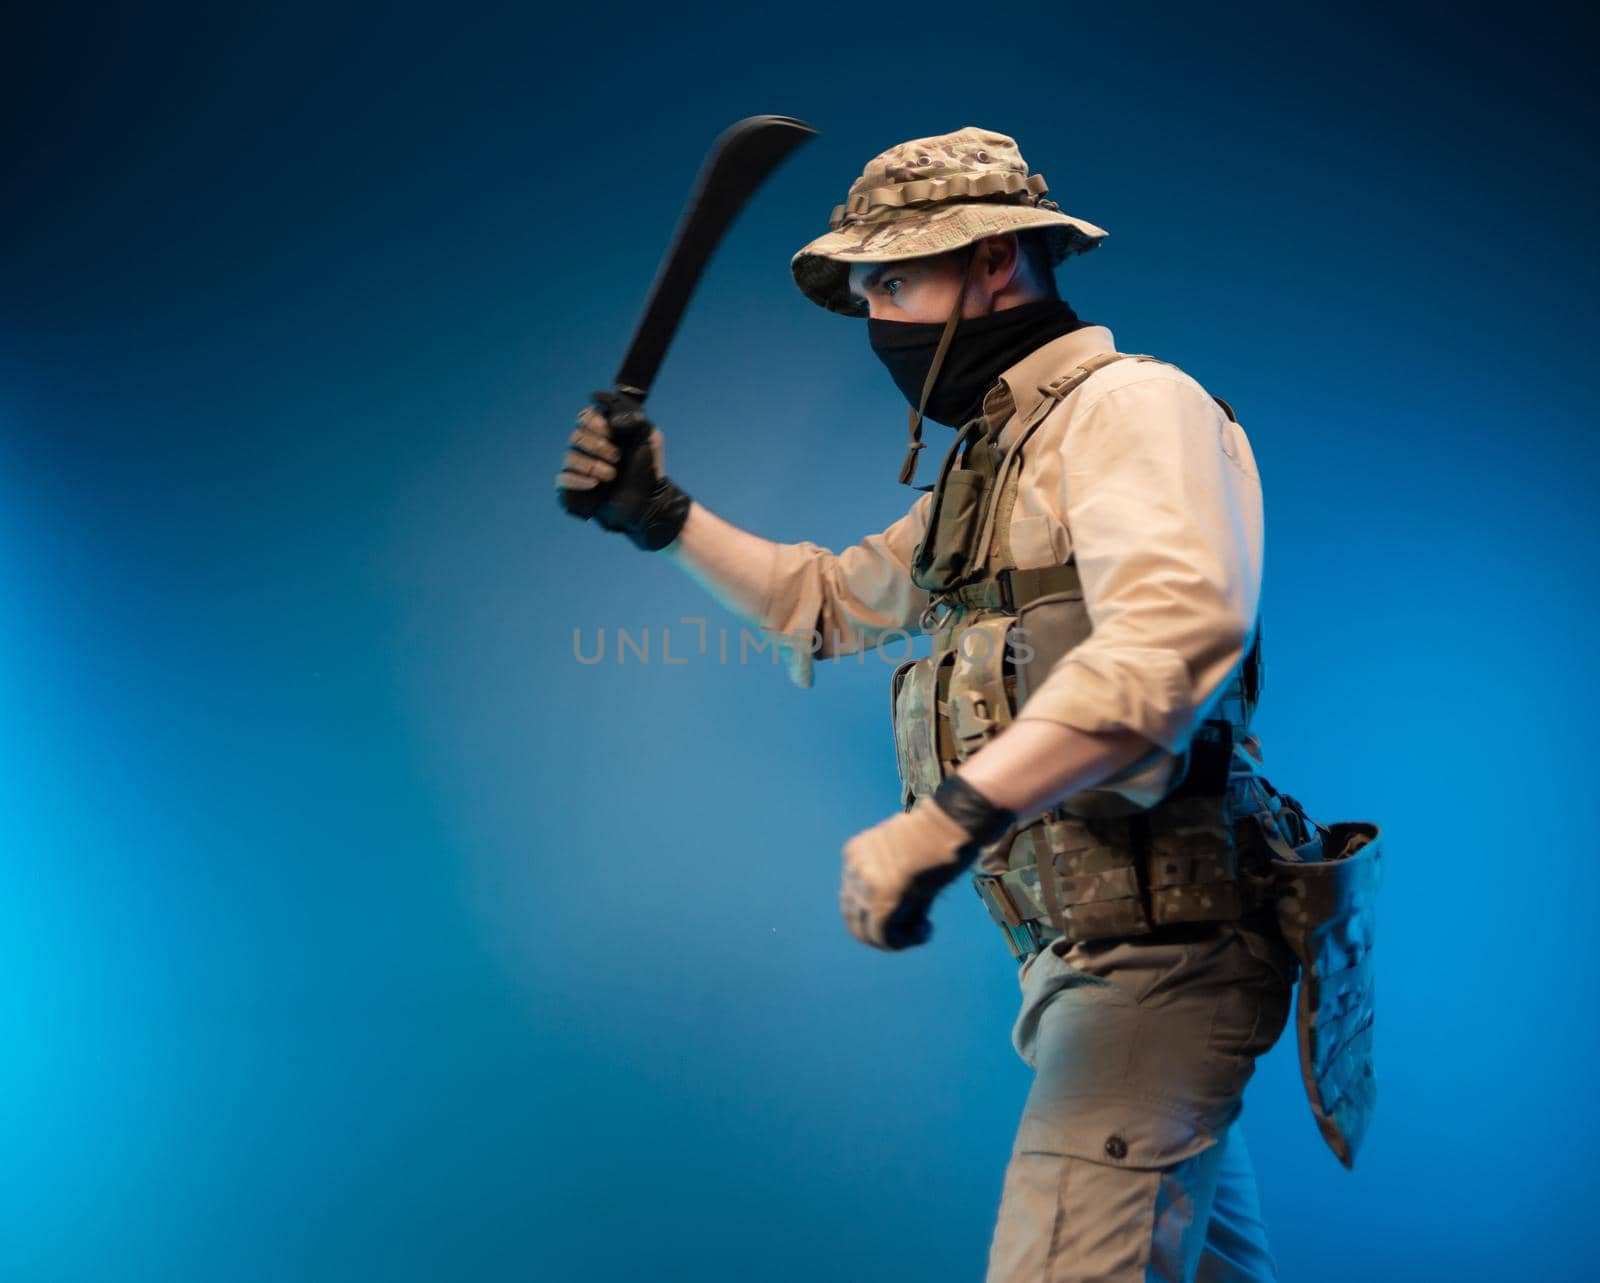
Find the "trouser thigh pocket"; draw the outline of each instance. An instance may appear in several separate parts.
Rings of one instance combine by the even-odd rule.
[[[1136,1168],[1049,1151],[1021,1148],[1014,1150],[1008,1165],[985,1280],[990,1283],[1190,1283],[1205,1250],[1211,1211],[1216,1202],[1225,1151],[1221,1142],[1159,1167]]]

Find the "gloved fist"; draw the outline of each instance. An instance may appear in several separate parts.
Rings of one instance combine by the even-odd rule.
[[[899,950],[926,942],[933,930],[926,912],[939,891],[964,871],[981,849],[972,835],[929,796],[919,798],[910,811],[892,817],[854,837],[844,845],[840,905],[848,929],[856,939],[880,949]]]
[[[638,401],[626,394],[602,391],[594,394],[595,405],[581,409],[555,484],[562,509],[581,519],[595,518],[604,529],[626,534],[636,546],[655,551],[676,540],[688,515],[691,498],[664,475],[664,440],[661,431],[646,418]]]

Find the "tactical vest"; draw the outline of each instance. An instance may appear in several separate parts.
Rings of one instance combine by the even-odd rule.
[[[931,655],[897,668],[892,689],[903,804],[908,807],[1003,729],[1059,660],[1091,634],[1092,626],[1075,564],[1020,569],[1013,564],[1008,534],[1026,442],[1051,409],[1097,370],[1119,359],[1154,360],[1114,353],[1099,355],[1049,385],[1007,451],[1001,452],[985,418],[965,424],[943,461],[928,512],[926,534],[913,559],[912,579],[931,595],[922,626],[937,631]],[[1175,776],[1176,784],[1158,807],[1143,811],[1110,789],[1082,791],[984,850],[975,885],[1018,957],[1061,935],[1074,940],[1143,934],[1175,924],[1238,920],[1261,905],[1241,876],[1223,807],[1233,743],[1245,736],[1260,687],[1258,644],[1226,687],[1215,716],[1202,725]]]
[[[1361,822],[1317,826],[1292,799],[1275,791],[1256,770],[1260,747],[1248,729],[1263,686],[1259,630],[1209,718],[1198,728],[1163,799],[1144,810],[1107,788],[1076,793],[982,849],[972,878],[979,896],[1019,961],[1055,941],[1145,936],[1193,924],[1234,922],[1276,935],[1289,945],[1303,971],[1297,1019],[1303,1080],[1319,1127],[1341,1161],[1350,1165],[1371,1113],[1371,901],[1378,883],[1378,828]],[[935,634],[930,656],[898,665],[892,676],[891,701],[903,806],[908,808],[1006,727],[1059,660],[1089,636],[1093,628],[1075,564],[1019,569],[1012,558],[1009,529],[1026,442],[1046,416],[1096,371],[1120,359],[1155,361],[1154,357],[1107,352],[1047,384],[1008,449],[1001,451],[987,418],[973,419],[957,433],[933,487],[925,535],[912,560],[912,580],[931,595],[921,627]],[[1232,422],[1232,407],[1215,398]]]

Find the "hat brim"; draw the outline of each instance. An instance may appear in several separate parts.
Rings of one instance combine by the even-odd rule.
[[[868,307],[848,290],[849,269],[853,263],[890,262],[945,253],[987,236],[1038,228],[1046,229],[1052,266],[1073,254],[1093,249],[1109,233],[1090,223],[1052,210],[1012,204],[968,202],[947,204],[931,208],[905,207],[884,211],[880,217],[826,233],[801,248],[791,259],[791,272],[801,292],[818,305],[845,316],[866,316]]]

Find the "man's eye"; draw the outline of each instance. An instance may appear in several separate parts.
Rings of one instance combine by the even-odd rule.
[[[903,278],[889,278],[882,283],[881,287],[883,291],[891,296],[895,296],[898,292],[897,287],[903,284]]]

